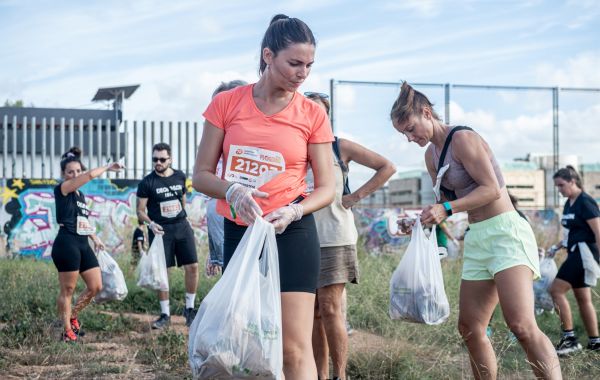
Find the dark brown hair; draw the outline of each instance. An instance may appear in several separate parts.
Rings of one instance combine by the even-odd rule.
[[[580,176],[574,167],[570,165],[568,165],[564,168],[559,169],[553,176],[553,179],[560,178],[566,181],[574,181],[578,188],[583,189],[582,181]]]
[[[61,156],[60,166],[63,173],[69,163],[74,162],[78,162],[81,166],[81,170],[83,171],[87,170],[81,161],[82,150],[78,147],[75,146],[71,148]]]
[[[282,14],[277,14],[272,19],[269,26],[266,31],[261,44],[259,74],[263,74],[267,65],[263,58],[263,50],[268,47],[275,56],[282,50],[295,43],[309,43],[316,46],[316,42],[313,34],[309,27],[302,21],[296,18],[291,18]]]
[[[321,96],[317,93],[312,93],[306,96],[306,97],[314,101],[319,101],[323,103],[325,107],[327,115],[329,116],[330,110],[330,103],[329,99],[325,98],[326,97]]]
[[[394,103],[391,110],[390,116],[392,120],[400,124],[405,123],[412,115],[419,116],[424,108],[429,108],[434,118],[440,121],[442,120],[434,110],[432,104],[425,95],[411,87],[407,82],[403,82],[401,88],[400,94]]]

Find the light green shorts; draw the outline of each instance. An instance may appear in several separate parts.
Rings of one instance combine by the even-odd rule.
[[[465,234],[464,245],[463,280],[486,280],[493,279],[496,274],[503,270],[520,265],[525,265],[533,271],[533,278],[536,279],[540,277],[538,249],[534,234],[528,222],[515,211],[510,211],[480,222],[471,224],[469,231]]]

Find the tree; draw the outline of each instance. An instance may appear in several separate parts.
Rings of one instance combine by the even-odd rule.
[[[7,99],[4,103],[4,107],[11,107],[18,108],[22,108],[26,107],[24,101],[20,99],[13,101]],[[34,107],[34,104],[32,103],[28,106],[30,107]]]

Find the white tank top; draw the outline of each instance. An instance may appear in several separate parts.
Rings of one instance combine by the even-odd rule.
[[[355,225],[353,213],[351,209],[345,209],[342,204],[342,200],[344,177],[342,169],[334,156],[334,172],[336,185],[334,202],[324,208],[313,213],[315,219],[321,247],[330,247],[352,245],[356,244],[358,237],[358,233]]]

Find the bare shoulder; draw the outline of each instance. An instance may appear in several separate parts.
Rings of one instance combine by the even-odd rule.
[[[461,161],[460,158],[465,156],[469,156],[481,151],[481,149],[488,151],[487,144],[480,135],[473,131],[469,130],[462,130],[456,132],[453,136],[451,143],[452,149],[452,155],[457,161]]]

